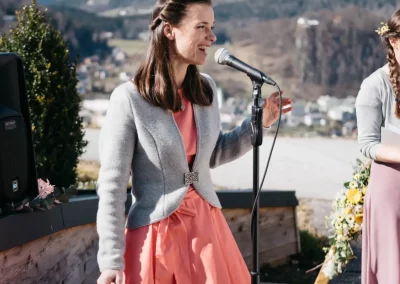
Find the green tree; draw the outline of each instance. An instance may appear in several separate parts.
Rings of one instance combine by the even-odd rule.
[[[77,91],[76,62],[71,62],[69,58],[69,52],[60,32],[50,25],[46,15],[47,11],[42,9],[36,4],[36,0],[33,0],[32,4],[24,6],[22,10],[16,12],[18,22],[16,27],[7,35],[3,34],[0,38],[0,52],[13,52],[20,56],[23,61],[28,94],[28,100],[32,125],[34,148],[37,168],[38,178],[48,178],[52,184],[59,186],[69,186],[76,183],[76,169],[79,157],[88,143],[82,139],[84,135],[82,121],[79,116],[80,104],[81,100]]]

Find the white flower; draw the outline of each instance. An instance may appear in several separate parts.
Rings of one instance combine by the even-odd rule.
[[[357,182],[353,181],[351,183],[350,181],[349,187],[352,188],[357,188],[358,186]]]
[[[333,260],[329,260],[329,261],[325,263],[322,270],[325,275],[330,279],[332,279],[336,273],[335,268],[335,264]]]
[[[345,196],[346,190],[347,189],[341,189],[338,193],[337,191],[336,197],[336,201],[345,200],[346,198],[346,194]]]
[[[363,206],[362,205],[359,205],[355,206],[354,210],[356,214],[359,214],[363,212]]]
[[[346,205],[345,200],[339,200],[338,203],[338,207],[341,208],[345,207],[345,203]]]
[[[339,261],[337,269],[339,273],[342,273],[342,263],[340,262]]]
[[[352,214],[350,214],[345,217],[347,222],[348,222],[350,226],[352,226],[355,220],[355,216]]]
[[[329,251],[328,255],[329,257],[333,257],[335,252],[333,248],[332,247]]]
[[[349,233],[350,229],[348,225],[347,224],[343,224],[343,235],[347,236]]]
[[[357,223],[355,223],[353,229],[357,232],[361,230],[362,227],[363,226]]]

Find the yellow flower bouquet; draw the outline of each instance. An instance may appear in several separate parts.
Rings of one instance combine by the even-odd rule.
[[[350,242],[357,239],[362,230],[364,197],[366,193],[370,175],[371,161],[362,162],[358,158],[352,180],[344,184],[344,189],[337,193],[336,197],[332,204],[332,211],[330,216],[326,217],[327,226],[329,229],[330,246],[325,248],[326,256],[321,271],[325,277],[331,279],[343,272],[346,265],[355,257]]]

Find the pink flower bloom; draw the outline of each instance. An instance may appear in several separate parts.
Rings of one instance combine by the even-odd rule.
[[[39,197],[44,198],[45,198],[50,194],[54,192],[54,186],[50,184],[49,180],[47,178],[46,182],[41,179],[38,179],[39,195]]]

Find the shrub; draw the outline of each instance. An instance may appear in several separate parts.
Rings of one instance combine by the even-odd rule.
[[[77,91],[76,62],[69,61],[69,51],[59,31],[49,24],[45,10],[40,9],[36,4],[36,0],[16,13],[18,22],[16,27],[7,35],[3,34],[0,38],[0,52],[13,52],[20,56],[24,64],[24,68],[32,126],[33,141],[38,177],[48,179],[58,186],[67,187],[76,183],[76,168],[78,159],[87,143],[84,139],[82,120],[79,116],[80,104],[81,100]]]

